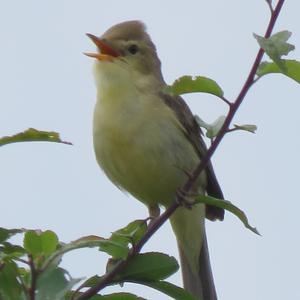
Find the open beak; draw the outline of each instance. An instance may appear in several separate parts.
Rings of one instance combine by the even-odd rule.
[[[86,55],[97,59],[101,61],[111,61],[115,58],[120,56],[119,53],[110,46],[104,42],[99,38],[92,34],[87,33],[86,35],[92,40],[99,50],[101,52],[97,53],[83,53]]]

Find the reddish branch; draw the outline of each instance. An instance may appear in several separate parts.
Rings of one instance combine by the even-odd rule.
[[[29,289],[28,288],[29,299],[31,300],[35,300],[36,285],[37,277],[37,271],[35,267],[34,262],[32,255],[28,255],[29,260],[28,261],[30,267],[31,277],[31,285]]]
[[[247,93],[255,81],[255,75],[264,54],[264,50],[260,48],[247,78],[239,94],[233,103],[226,101],[230,108],[223,125],[218,134],[208,149],[206,154],[201,161],[190,177],[183,186],[180,193],[178,193],[176,201],[159,217],[151,224],[143,237],[131,250],[126,260],[119,261],[112,270],[104,275],[98,283],[76,298],[76,300],[87,300],[112,282],[115,277],[129,262],[134,256],[138,254],[143,246],[151,237],[174,212],[179,207],[181,202],[184,201],[183,195],[188,193],[201,173],[205,169],[207,164],[210,160],[215,151],[227,132],[235,114],[243,101]],[[272,12],[270,20],[266,31],[264,37],[269,38],[271,34],[278,16],[284,3],[284,0],[279,0],[275,8]]]

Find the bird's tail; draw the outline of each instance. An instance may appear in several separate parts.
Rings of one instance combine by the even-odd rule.
[[[189,266],[188,261],[183,251],[180,246],[178,246],[179,250],[181,266],[183,282],[185,289],[195,296],[199,297],[203,300],[217,300],[217,297],[211,268],[210,263],[207,240],[205,234],[202,247],[199,258],[199,266],[200,268],[199,273],[195,274],[194,273]]]
[[[191,210],[180,207],[170,219],[171,223],[176,236],[179,250],[183,283],[185,289],[199,299],[204,300],[217,300],[217,298],[210,262],[207,241],[204,224],[204,208],[200,205],[196,205]]]

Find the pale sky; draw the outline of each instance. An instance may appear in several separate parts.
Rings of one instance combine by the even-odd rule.
[[[94,156],[92,144],[92,116],[95,99],[95,89],[91,71],[92,60],[81,54],[95,48],[85,35],[86,31],[100,36],[108,27],[122,21],[136,19],[144,21],[157,47],[166,81],[170,83],[181,75],[202,75],[214,79],[221,85],[227,98],[233,100],[240,90],[256,54],[258,47],[252,33],[263,35],[270,13],[264,0],[240,1],[236,0],[222,1],[187,0],[183,1],[134,1],[58,0],[44,1],[32,0],[22,1],[1,1],[0,20],[1,47],[0,52],[1,105],[0,118],[0,136],[16,133],[30,127],[38,129],[58,131],[65,140],[72,142],[74,146],[45,143],[14,144],[1,147],[0,164],[2,205],[0,226],[50,229],[55,231],[62,241],[68,242],[85,235],[100,235],[104,237],[133,220],[147,217],[147,210],[143,205],[114,187],[99,169]],[[300,85],[279,75],[271,75],[258,82],[247,96],[234,121],[239,124],[250,123],[259,126],[256,134],[238,132],[228,135],[222,143],[213,159],[216,173],[226,197],[245,211],[251,224],[257,227],[263,237],[257,236],[245,229],[236,217],[227,212],[224,222],[207,222],[208,238],[215,282],[220,300],[266,300],[299,299],[300,243],[298,229],[300,225],[299,212],[300,208],[298,190],[300,161],[298,156],[300,151],[299,133]],[[75,277],[85,277],[103,273],[107,256],[94,250],[79,250],[65,256],[62,265]],[[299,1],[287,0],[274,31],[289,30],[293,32],[290,42],[297,47],[290,57],[300,60]],[[226,112],[226,106],[219,100],[204,93],[185,97],[195,114],[210,122]],[[169,224],[165,224],[143,251],[162,251],[178,257],[175,240]],[[123,288],[118,286],[104,290],[104,294],[114,291],[130,291],[149,299],[170,299],[160,293],[145,287],[126,284]],[[180,285],[179,271],[170,281]]]

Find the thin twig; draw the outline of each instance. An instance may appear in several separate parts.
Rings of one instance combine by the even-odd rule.
[[[198,177],[205,168],[210,159],[215,151],[217,147],[225,135],[235,114],[240,106],[246,95],[248,91],[254,82],[254,79],[256,72],[264,54],[264,49],[260,48],[247,78],[238,96],[231,106],[228,113],[223,125],[218,134],[209,148],[205,155],[202,159],[200,163],[194,171],[191,179],[187,181],[183,187],[183,191],[188,192],[192,187],[195,183]],[[280,11],[285,0],[279,0],[273,13],[271,16],[264,38],[269,38],[271,34]]]
[[[223,101],[230,107],[233,103],[232,103],[223,96],[220,96],[222,97],[218,97]]]
[[[19,282],[24,293],[24,295],[28,295],[29,292],[23,279],[20,275],[17,275],[17,277],[19,280]]]
[[[32,255],[28,255],[28,260],[30,268],[31,274],[31,284],[29,290],[28,289],[29,295],[29,299],[31,300],[35,300],[36,285],[37,277],[37,271],[35,267],[34,262]]]
[[[23,259],[19,258],[14,258],[14,260],[22,263],[28,265],[30,265],[29,262]]]
[[[267,3],[271,13],[272,15],[274,12],[274,10],[272,4],[272,0],[266,0]]]
[[[147,231],[140,241],[133,247],[131,249],[126,260],[122,260],[117,263],[111,271],[102,276],[100,281],[94,286],[90,288],[75,299],[78,300],[87,300],[112,282],[115,277],[130,261],[133,257],[137,255],[145,244],[149,239],[161,226],[165,222],[166,222],[176,209],[180,206],[178,202],[174,200],[174,203],[152,223],[149,226]]]
[[[248,91],[254,83],[255,74],[264,54],[264,50],[260,48],[247,78],[239,94],[234,102],[232,103],[227,100],[225,102],[230,105],[229,111],[222,127],[201,161],[190,177],[180,190],[184,193],[188,193],[189,192],[199,176],[203,171],[223,138],[228,130],[234,116],[245,97]],[[133,257],[139,253],[144,245],[151,237],[170,217],[180,205],[181,201],[185,201],[181,193],[177,193],[177,199],[169,206],[167,210],[156,219],[149,227],[147,231],[140,241],[131,249],[126,260],[119,261],[111,271],[105,274],[97,284],[90,288],[75,299],[78,300],[86,300],[97,293],[112,282],[115,277],[130,261]],[[272,14],[264,37],[269,39],[280,11],[284,3],[284,0],[279,0]]]
[[[238,127],[234,128],[231,128],[227,129],[226,133],[234,132],[235,131],[240,130],[240,128],[236,128]]]

